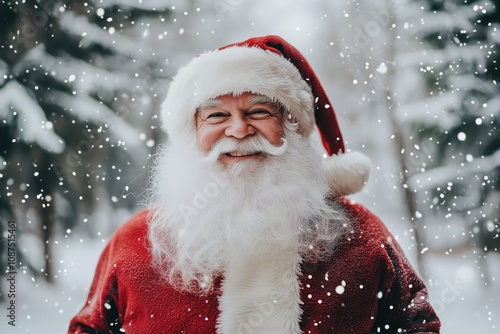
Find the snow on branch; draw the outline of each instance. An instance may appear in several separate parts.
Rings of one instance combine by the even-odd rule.
[[[93,24],[91,24],[85,16],[78,16],[73,13],[68,11],[61,14],[60,21],[61,30],[62,29],[79,39],[81,45],[89,45],[93,43],[100,45],[110,50],[113,50],[118,53],[132,57],[139,56],[140,50],[137,45],[137,43],[115,32],[112,35],[111,32],[103,33],[103,29]]]
[[[25,88],[16,81],[9,81],[0,91],[0,100],[2,103],[0,106],[0,114],[7,114],[10,108],[18,114],[17,123],[19,138],[28,143],[36,143],[50,152],[59,153],[63,152],[65,148],[65,143],[53,130],[52,124],[48,121],[42,108],[32,98],[25,89]]]
[[[139,131],[129,124],[112,110],[103,104],[86,95],[70,95],[59,91],[52,91],[47,93],[44,99],[45,102],[58,105],[69,113],[84,121],[106,126],[110,131],[113,137],[127,144],[127,148],[136,148],[140,149],[139,140],[140,135]]]
[[[414,67],[417,68],[422,67],[422,65],[426,65],[435,67],[439,67],[439,64],[458,63],[472,63],[484,66],[486,55],[487,57],[488,52],[487,48],[480,48],[476,45],[470,44],[459,46],[453,43],[442,49],[436,49],[431,52],[421,50],[405,52],[401,52],[397,57],[396,62],[400,68]]]
[[[450,11],[446,11],[427,13],[421,13],[421,16],[418,18],[421,23],[418,31],[420,35],[429,35],[435,32],[440,32],[444,34],[451,31],[458,30],[458,31],[463,30],[471,31],[475,28],[471,21],[476,14],[470,8],[461,8],[450,15]]]
[[[476,158],[472,161],[446,165],[444,166],[435,168],[422,173],[418,173],[410,177],[408,181],[408,185],[411,189],[428,190],[438,187],[448,182],[453,182],[454,180],[458,180],[469,175],[487,173],[499,166],[500,166],[500,150],[497,150],[494,154],[484,157]]]
[[[433,126],[438,126],[443,129],[449,129],[461,122],[460,118],[453,114],[447,111],[460,108],[463,97],[463,93],[460,91],[449,91],[432,97],[424,99],[419,99],[414,101],[397,107],[395,114],[396,114],[401,123],[421,123]]]
[[[30,50],[16,65],[14,69],[15,73],[26,70],[30,64],[34,64],[48,73],[59,82],[70,83],[77,92],[82,93],[90,94],[104,90],[125,90],[130,88],[131,76],[121,72],[115,72],[107,70],[81,60],[69,58],[57,58],[46,52],[44,45],[39,45]]]

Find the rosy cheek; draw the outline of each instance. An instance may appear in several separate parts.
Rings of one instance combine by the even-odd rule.
[[[210,150],[213,144],[220,138],[219,131],[215,128],[202,127],[197,130],[197,143],[198,147],[202,153],[208,153]]]
[[[207,140],[206,136],[202,135],[197,137],[197,142],[199,150],[203,153],[207,153],[209,151],[210,145],[207,141]]]
[[[280,123],[276,124],[273,124],[269,129],[268,135],[269,134],[268,140],[274,145],[280,145],[281,143],[281,137],[283,132],[283,128]]]

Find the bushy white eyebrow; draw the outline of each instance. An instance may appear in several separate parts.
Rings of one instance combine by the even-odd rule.
[[[207,108],[217,107],[224,103],[223,102],[220,98],[216,98],[214,99],[210,99],[203,102],[198,108],[198,110],[204,109]]]
[[[279,108],[279,103],[268,97],[264,95],[252,95],[249,100],[251,104],[259,104],[270,105],[276,107],[278,110]]]
[[[253,95],[249,98],[249,102],[252,104],[259,104],[268,105],[273,107],[279,110],[280,108],[280,104],[272,99],[264,95],[259,95],[255,94],[257,95]],[[197,109],[198,111],[204,109],[216,107],[218,107],[223,104],[223,101],[219,98],[214,98],[204,101]]]

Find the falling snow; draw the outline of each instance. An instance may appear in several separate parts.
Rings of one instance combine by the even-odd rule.
[[[500,251],[500,175],[500,90],[498,86],[500,53],[499,10],[491,1],[454,2],[450,1],[394,1],[390,17],[381,3],[358,1],[307,3],[283,1],[159,1],[118,0],[77,2],[60,0],[55,2],[1,1],[0,17],[9,15],[0,46],[0,188],[0,209],[2,221],[15,218],[19,225],[19,255],[24,266],[18,271],[18,329],[22,332],[64,333],[71,317],[83,306],[97,260],[110,235],[127,218],[144,207],[146,183],[152,156],[165,138],[157,111],[177,67],[205,50],[253,36],[272,33],[281,35],[305,53],[322,81],[336,111],[348,149],[365,153],[373,161],[372,175],[364,191],[352,197],[376,213],[385,223],[428,285],[430,299],[443,323],[443,333],[497,333],[500,327]],[[343,280],[327,295],[341,298],[347,289],[366,290],[373,282],[353,286]],[[50,225],[44,223],[41,212],[51,212]],[[2,320],[0,332],[10,333],[11,328]],[[43,255],[49,248],[51,253],[51,268]],[[46,241],[41,238],[49,225],[51,234]],[[326,306],[327,297],[316,301]]]

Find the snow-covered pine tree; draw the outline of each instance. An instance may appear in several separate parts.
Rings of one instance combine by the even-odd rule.
[[[157,79],[165,74],[155,53],[151,51],[151,39],[145,38],[153,23],[164,27],[165,34],[171,10],[166,2],[110,1],[74,1],[68,0],[46,1],[27,0],[22,2],[4,1],[0,3],[0,148],[0,212],[2,220],[15,219],[18,223],[18,261],[36,275],[41,275],[49,282],[53,280],[51,247],[55,228],[65,234],[70,232],[81,214],[95,211],[96,203],[109,202],[116,208],[136,206],[137,198],[126,199],[123,195],[134,191],[128,188],[147,163],[147,154],[152,142],[151,121],[152,100]],[[36,249],[22,242],[31,238],[40,239],[34,245],[43,245],[44,249]],[[28,254],[44,254],[45,263],[36,263]],[[105,225],[109,222],[99,221]]]
[[[499,221],[500,213],[500,68],[500,1],[434,0],[418,0],[410,2],[413,10],[405,25],[411,39],[420,43],[420,48],[410,49],[400,56],[400,63],[407,73],[401,80],[400,99],[406,100],[399,108],[399,113],[410,129],[412,144],[405,153],[413,169],[409,185],[418,195],[420,210],[429,225],[428,233],[445,237],[439,240],[444,252],[452,246],[471,244],[486,250],[500,249]],[[421,74],[415,76],[416,70]]]

